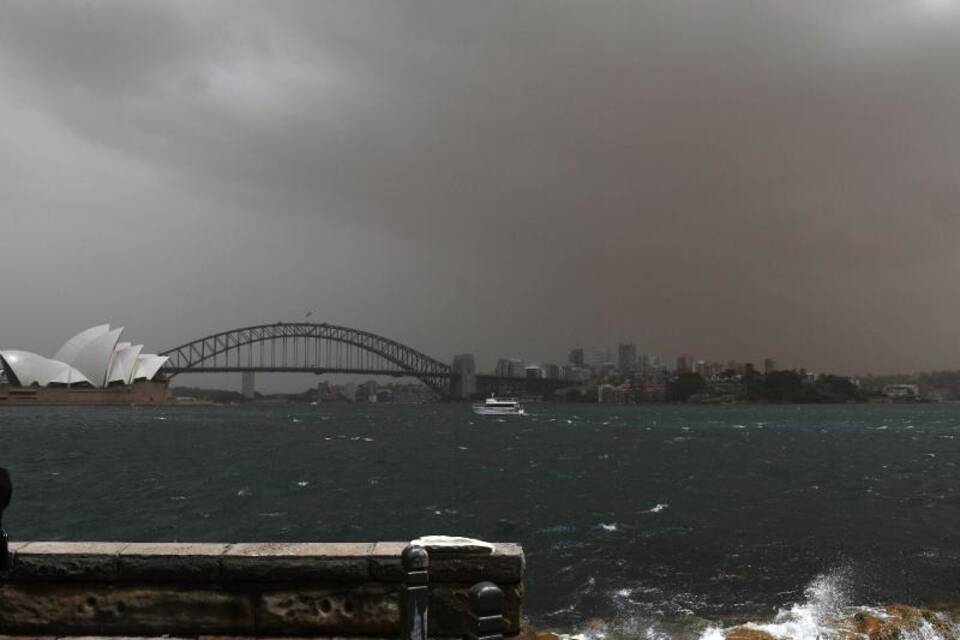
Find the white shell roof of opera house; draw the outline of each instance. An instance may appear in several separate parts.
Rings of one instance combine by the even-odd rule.
[[[124,328],[111,329],[109,324],[101,324],[84,330],[69,339],[50,358],[31,352],[19,350],[0,350],[0,364],[21,386],[76,385],[87,385],[100,388],[115,384],[131,384],[138,380],[152,380],[167,361],[167,357],[142,352],[143,345],[119,341]]]

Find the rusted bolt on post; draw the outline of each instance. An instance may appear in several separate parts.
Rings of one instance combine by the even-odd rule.
[[[404,572],[404,583],[401,590],[401,627],[400,640],[427,640],[428,634],[428,610],[429,594],[428,573],[429,559],[427,551],[423,546],[408,545],[401,554],[402,565]]]
[[[9,505],[12,495],[12,483],[8,472],[5,468],[0,468],[0,571],[6,571],[10,569],[11,565],[11,559],[9,551],[8,536],[3,528],[2,519],[3,512]]]
[[[476,584],[470,589],[469,598],[472,619],[470,632],[466,640],[502,640],[505,627],[505,620],[503,616],[505,599],[503,591],[495,584],[491,582],[481,582]]]

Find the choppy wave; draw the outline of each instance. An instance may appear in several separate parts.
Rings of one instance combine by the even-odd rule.
[[[843,568],[813,578],[804,591],[803,600],[782,608],[770,617],[758,615],[750,619],[722,624],[691,615],[670,618],[651,616],[626,616],[617,620],[591,620],[571,634],[557,634],[564,640],[873,640],[960,640],[960,622],[953,613],[900,604],[876,605],[858,605],[850,602],[851,584],[850,572]],[[626,594],[617,592],[612,596],[619,599]]]

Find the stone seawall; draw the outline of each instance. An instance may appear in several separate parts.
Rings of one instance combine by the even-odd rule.
[[[215,635],[246,636],[363,636],[398,637],[400,626],[399,596],[404,576],[400,556],[407,543],[278,543],[256,544],[60,542],[11,542],[12,568],[0,574],[0,634],[63,636],[69,635],[186,636]],[[467,593],[473,583],[494,581],[504,592],[507,635],[519,633],[523,590],[524,555],[517,544],[496,543],[493,554],[467,550],[430,550],[429,582],[430,586],[429,620],[431,637],[463,636],[471,627]]]
[[[6,384],[0,384],[0,407],[12,406],[145,406],[171,404],[172,399],[166,382],[140,380],[131,385],[114,387],[103,389],[75,387],[22,387]]]

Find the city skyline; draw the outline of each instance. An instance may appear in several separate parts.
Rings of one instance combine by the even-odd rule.
[[[356,327],[401,341],[446,361],[470,351],[489,369],[501,355],[556,362],[574,346],[633,340],[656,353],[780,363],[851,374],[960,368],[960,305],[953,276],[960,268],[960,219],[955,169],[960,161],[960,133],[952,126],[960,96],[960,7],[951,2],[857,0],[824,8],[798,3],[703,2],[479,3],[464,5],[418,0],[377,3],[121,2],[5,3],[0,28],[0,186],[4,193],[0,347],[48,352],[76,327],[109,322],[127,325],[155,352],[231,327],[305,318]]]

